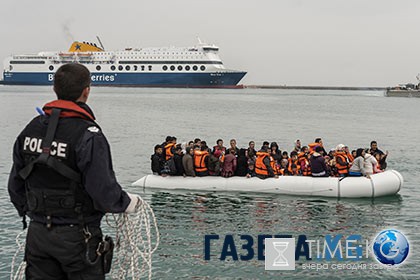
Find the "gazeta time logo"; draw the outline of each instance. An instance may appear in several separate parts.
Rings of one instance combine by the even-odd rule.
[[[374,240],[373,245],[373,252],[376,260],[382,264],[390,266],[394,266],[402,264],[408,256],[409,252],[409,243],[407,239],[403,233],[397,230],[393,229],[389,229],[380,232]]]
[[[302,270],[314,266],[318,269],[321,265],[323,269],[341,269],[345,266],[336,265],[341,262],[352,269],[378,269],[366,260],[374,258],[382,266],[390,268],[399,266],[407,259],[410,250],[407,238],[401,231],[394,229],[388,229],[380,232],[373,238],[364,238],[359,234],[352,234],[348,235],[338,234],[334,235],[328,234],[320,238],[312,239],[303,234],[297,236],[287,235],[272,235],[262,234],[255,236],[244,234],[236,236],[229,234],[224,236],[216,235],[206,235],[204,239],[204,260],[210,260],[212,255],[219,256],[219,260],[223,261],[231,259],[235,261],[248,261],[255,258],[265,262],[265,270],[295,270],[295,263],[303,258],[307,261],[312,261],[316,263],[302,263]],[[345,261],[352,261],[351,264]]]

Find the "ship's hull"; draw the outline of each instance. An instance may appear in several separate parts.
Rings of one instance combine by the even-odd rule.
[[[127,86],[150,87],[235,87],[244,76],[246,72],[237,71],[239,72],[225,72],[185,73],[122,73],[104,72],[98,73],[92,72],[92,85],[103,86]],[[42,72],[38,73],[32,72],[5,72],[3,76],[3,84],[10,85],[52,85],[53,81],[54,73],[50,72]]]
[[[388,89],[385,94],[388,97],[420,97],[420,90],[402,90],[392,89]]]

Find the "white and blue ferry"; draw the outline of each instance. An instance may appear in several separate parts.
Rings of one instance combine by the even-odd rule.
[[[68,63],[80,63],[86,66],[91,72],[92,84],[102,86],[178,87],[236,87],[240,80],[245,76],[246,72],[226,69],[218,54],[219,48],[214,45],[205,44],[200,41],[198,45],[194,47],[128,48],[118,51],[106,51],[101,43],[100,47],[93,43],[75,41],[67,52],[41,52],[37,54],[25,55],[12,55],[4,60],[3,84],[16,85],[52,85],[55,71],[62,65]]]

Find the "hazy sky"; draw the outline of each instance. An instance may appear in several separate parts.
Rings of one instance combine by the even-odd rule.
[[[81,0],[62,1],[52,0],[16,0],[2,1],[0,11],[0,60],[11,54],[34,53],[46,50],[67,50],[72,40],[95,41],[98,34],[109,51],[129,47],[194,46],[198,36],[204,41],[217,44],[220,48],[220,55],[226,67],[245,71],[249,74],[240,82],[246,84],[374,86],[389,86],[404,82],[416,82],[415,76],[420,72],[420,0],[272,0],[214,0],[210,1],[194,0],[121,0],[117,1]]]

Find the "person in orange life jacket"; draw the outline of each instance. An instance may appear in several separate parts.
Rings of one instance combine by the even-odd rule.
[[[326,155],[327,153],[325,149],[324,150],[323,142],[321,138],[316,138],[314,142],[315,143],[311,143],[308,145],[310,150],[310,153],[313,153],[315,151],[315,147],[318,146],[320,146],[322,149],[323,155]]]
[[[176,143],[177,139],[176,137],[170,137],[169,140],[165,146],[164,145],[164,150],[165,160],[167,161],[174,156]]]
[[[182,161],[184,172],[185,176],[190,176],[194,177],[196,176],[194,168],[194,149],[193,149],[190,147],[186,147],[186,154],[183,156]]]
[[[164,159],[166,158],[165,151],[165,146],[172,140],[172,136],[168,136],[164,139],[166,140],[161,144],[161,146],[163,150],[162,155]]]
[[[223,146],[223,141],[222,139],[218,139],[216,142],[217,145],[213,147],[213,151],[212,152],[214,155],[215,151],[219,150],[221,153],[225,154],[226,152],[226,147]]]
[[[290,168],[291,169],[290,174],[292,176],[296,176],[301,175],[300,171],[297,165],[296,164],[292,164]]]
[[[278,175],[275,175],[270,162],[270,155],[267,149],[263,146],[261,150],[257,152],[257,157],[255,165],[255,171],[258,177],[262,179],[264,179],[270,177],[278,177]]]
[[[165,161],[162,155],[163,151],[161,145],[156,145],[154,148],[154,153],[151,157],[151,169],[154,175],[162,175],[162,169],[163,171]]]
[[[297,167],[299,166],[298,155],[296,151],[292,151],[290,154],[290,157],[288,161],[288,170],[290,174],[293,174],[292,167],[292,165],[295,165]]]
[[[185,173],[183,166],[182,160],[183,156],[182,147],[177,145],[175,149],[175,152],[174,156],[173,156],[176,169],[176,174],[173,175],[177,176],[183,176]]]
[[[326,165],[326,161],[322,154],[323,154],[323,150],[321,146],[317,146],[312,154],[310,158],[310,163],[311,167],[312,177],[327,177],[329,176],[328,171],[328,169]]]
[[[13,150],[13,163],[8,182],[8,190],[11,201],[21,217],[30,216],[30,221],[25,243],[26,279],[105,279],[104,255],[96,252],[98,245],[102,240],[101,221],[105,213],[133,213],[140,202],[139,196],[125,192],[117,181],[112,165],[110,149],[107,139],[96,122],[93,112],[86,103],[90,94],[91,75],[88,69],[81,64],[72,63],[61,66],[54,75],[54,90],[58,98],[42,107],[45,114],[35,117],[23,130],[16,139]],[[38,148],[35,147],[29,143],[38,143]],[[27,223],[23,217],[24,227]]]
[[[231,139],[230,142],[230,147],[227,149],[226,154],[229,154],[232,149],[236,152],[235,153],[236,157],[239,153],[239,149],[236,145],[236,141],[235,139]]]
[[[288,166],[288,159],[283,159],[280,161],[279,172],[282,175],[289,175]]]
[[[208,147],[206,146],[202,146],[201,148],[197,147],[194,151],[194,168],[196,176],[202,177],[203,176],[207,176],[209,175],[208,170],[208,164],[209,156]]]
[[[245,152],[245,156],[246,156],[248,160],[248,164],[252,163],[255,164],[256,156],[255,143],[254,141],[250,141],[249,144],[249,146]]]
[[[308,158],[309,153],[309,149],[307,146],[303,146],[301,149],[301,151],[298,155],[298,160],[300,168],[301,171],[303,176],[309,176],[311,172],[310,166],[309,163],[309,156]]]
[[[235,155],[235,150],[233,149],[229,149],[229,154],[226,154],[225,157],[222,167],[221,176],[226,177],[232,177],[234,174],[237,167],[237,159]]]
[[[335,158],[337,171],[340,177],[344,177],[348,175],[348,171],[350,166],[350,163],[346,153],[344,150],[345,145],[341,144],[340,144],[336,146]]]

